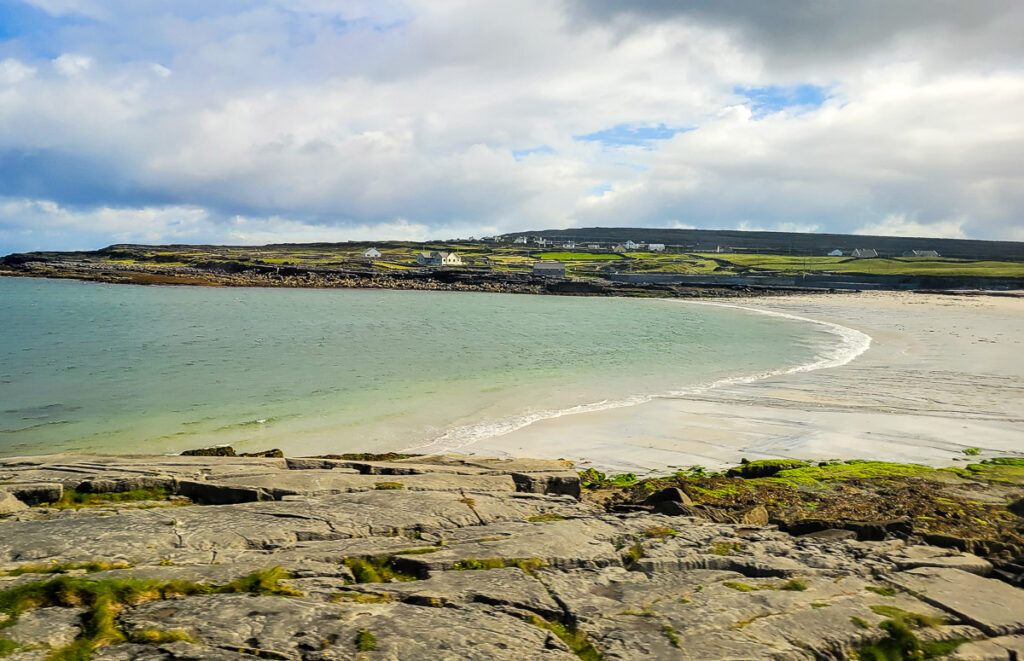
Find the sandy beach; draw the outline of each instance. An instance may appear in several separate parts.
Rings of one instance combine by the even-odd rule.
[[[543,421],[460,449],[486,455],[566,458],[607,470],[645,473],[695,465],[716,468],[737,463],[742,458],[857,458],[948,465],[967,460],[964,448],[981,448],[981,457],[1024,453],[1024,298],[932,295],[903,292],[867,292],[832,296],[799,296],[731,301],[751,309],[778,312],[839,324],[871,336],[871,347],[846,365],[767,378],[753,383],[724,386],[693,395],[657,399],[635,406],[570,415]]]

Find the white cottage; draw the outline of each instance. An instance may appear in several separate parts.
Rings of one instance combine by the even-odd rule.
[[[852,251],[851,256],[855,258],[877,258],[879,253],[874,249],[863,249],[859,248]]]
[[[641,244],[633,242],[632,240],[627,240],[624,245],[627,250],[636,250],[640,248]]]
[[[648,251],[653,252],[661,252],[665,251],[665,244],[659,243],[652,243],[648,245]]]
[[[839,256],[843,256],[843,251],[839,250],[840,249],[836,249],[826,254],[829,256],[837,257]]]
[[[424,266],[455,266],[463,264],[461,257],[456,253],[452,253],[441,251],[421,252],[417,257],[417,264]]]
[[[370,247],[362,252],[361,255],[364,258],[370,259],[381,258],[381,253],[374,247]]]
[[[519,236],[514,239],[514,244],[527,244],[529,239],[525,236]]]

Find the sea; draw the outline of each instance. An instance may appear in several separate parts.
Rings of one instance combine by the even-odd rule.
[[[728,304],[705,304],[663,299],[583,297],[420,291],[135,286],[10,277],[0,279],[0,457],[74,451],[125,453],[175,453],[192,448],[228,444],[243,452],[280,447],[288,455],[398,451],[472,451],[473,441],[494,438],[544,419],[605,408],[634,406],[657,397],[675,396],[783,373],[844,364],[867,348],[865,336],[840,326]]]

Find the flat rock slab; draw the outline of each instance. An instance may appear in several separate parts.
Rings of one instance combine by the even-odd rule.
[[[14,625],[0,631],[4,637],[20,645],[27,646],[42,646],[52,648],[58,648],[71,644],[80,633],[84,609],[51,607],[33,609],[22,614]]]
[[[150,628],[183,630],[204,645],[215,649],[244,650],[253,655],[282,659],[358,659],[356,640],[360,630],[370,633],[376,640],[376,648],[371,658],[407,660],[450,659],[490,660],[497,658],[548,659],[555,661],[575,661],[575,657],[545,630],[531,625],[516,617],[469,608],[453,613],[451,609],[416,606],[401,603],[361,604],[327,604],[299,598],[239,595],[209,595],[185,599],[159,601],[141,605],[122,619],[127,632]]]
[[[954,614],[992,636],[998,636],[1024,632],[1024,591],[994,579],[983,578],[959,569],[947,568],[922,567],[887,576],[888,581],[919,596],[923,600]]]
[[[221,485],[266,490],[277,500],[287,495],[316,495],[392,489],[405,489],[413,491],[465,491],[503,493],[516,491],[516,485],[509,475],[461,475],[449,474],[375,475],[349,474],[327,470],[304,470],[242,477],[218,478],[216,484]]]
[[[967,643],[959,647],[947,658],[953,661],[1018,661],[1024,658],[1024,636],[1017,635],[1015,636],[1005,636]]]

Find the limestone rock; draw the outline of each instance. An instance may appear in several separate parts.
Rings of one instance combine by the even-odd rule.
[[[69,645],[80,633],[82,616],[86,610],[74,608],[46,607],[34,609],[22,614],[14,625],[2,630],[2,636],[22,646],[41,646],[57,648]]]
[[[6,514],[10,514],[28,509],[28,506],[20,500],[12,493],[4,491],[0,491],[0,515]]]
[[[1024,636],[1017,635],[1013,636],[1002,636],[986,640],[970,642],[960,646],[947,658],[956,661],[1017,661],[1024,658]]]
[[[997,636],[1024,632],[1024,591],[1013,587],[994,579],[983,578],[959,569],[935,567],[922,567],[890,575],[887,580],[895,585],[919,595],[923,601],[940,607],[993,636]]]

